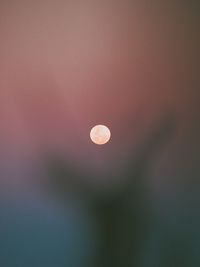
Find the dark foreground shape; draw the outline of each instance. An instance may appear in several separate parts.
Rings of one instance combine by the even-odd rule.
[[[87,183],[83,181],[84,171],[79,171],[71,164],[60,158],[54,156],[45,158],[48,174],[54,193],[64,201],[67,193],[74,194],[80,202],[83,198],[88,210],[94,219],[99,225],[101,240],[95,261],[91,263],[91,267],[131,267],[135,266],[140,267],[141,265],[142,252],[146,236],[148,231],[149,221],[152,215],[148,206],[148,187],[145,179],[148,168],[152,163],[156,155],[167,142],[174,130],[174,119],[168,117],[156,126],[149,134],[148,138],[141,148],[137,156],[133,155],[128,162],[127,167],[123,175],[127,180],[126,186],[116,189],[108,194],[99,194]]]

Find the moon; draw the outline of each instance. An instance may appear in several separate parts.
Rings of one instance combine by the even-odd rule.
[[[108,127],[104,125],[97,125],[93,127],[90,132],[90,137],[93,143],[97,144],[98,145],[103,145],[107,143],[110,139],[111,137],[111,133]]]

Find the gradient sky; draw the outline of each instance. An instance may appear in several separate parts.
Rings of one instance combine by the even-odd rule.
[[[116,160],[122,164],[130,151],[146,138],[145,134],[160,119],[170,112],[174,114],[179,124],[179,131],[175,146],[171,147],[168,158],[167,169],[174,164],[171,159],[170,153],[180,160],[179,153],[183,162],[176,163],[183,167],[194,163],[193,159],[188,159],[188,155],[195,152],[198,140],[199,120],[198,96],[199,92],[197,72],[197,53],[199,41],[198,34],[198,18],[192,5],[179,5],[175,3],[156,3],[119,1],[114,5],[110,0],[105,3],[94,1],[56,1],[32,1],[26,3],[22,1],[1,2],[0,25],[1,37],[0,56],[1,60],[0,64],[1,138],[6,153],[2,152],[4,159],[7,152],[9,160],[18,161],[27,159],[27,154],[36,153],[46,149],[60,149],[79,164],[102,169],[111,168]],[[111,129],[113,134],[112,142],[99,153],[99,148],[92,145],[88,137],[90,128],[99,123],[107,124]]]
[[[159,211],[164,218],[169,210],[175,205],[184,207],[189,198],[195,199],[189,209],[195,205],[199,192],[200,165],[199,160],[200,139],[199,108],[200,91],[198,58],[200,41],[199,34],[199,15],[194,1],[180,3],[174,1],[117,1],[114,5],[112,1],[15,1],[10,0],[0,2],[0,144],[1,148],[0,157],[2,194],[9,194],[32,185],[39,178],[33,174],[42,171],[42,156],[50,151],[60,154],[68,161],[72,162],[80,171],[84,169],[98,178],[87,182],[97,184],[106,184],[110,176],[124,170],[131,154],[136,156],[142,145],[159,122],[170,114],[176,120],[176,130],[174,135],[152,165],[148,174],[148,182],[153,201],[158,204]],[[92,143],[89,138],[90,129],[97,124],[105,124],[112,130],[112,139],[107,145],[100,148]],[[102,180],[97,181],[101,176]]]

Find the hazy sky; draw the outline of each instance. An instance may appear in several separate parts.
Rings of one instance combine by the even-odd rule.
[[[200,158],[199,152],[200,146],[199,101],[200,97],[199,66],[199,20],[198,7],[195,1],[186,1],[180,4],[176,1],[54,1],[15,1],[0,1],[0,140],[1,196],[30,186],[39,179],[42,171],[41,155],[52,151],[62,155],[66,162],[71,161],[80,173],[83,169],[90,174],[88,183],[95,183],[95,177],[102,179],[104,185],[108,179],[125,170],[127,162],[137,157],[142,146],[158,125],[170,115],[176,123],[176,128],[167,145],[160,151],[148,170],[147,181],[152,199],[163,218],[173,221],[173,209],[180,206],[191,212],[198,205],[194,198],[199,196]],[[94,145],[89,138],[90,129],[97,124],[105,124],[111,129],[112,139],[108,144],[100,148]],[[37,207],[38,196],[33,197],[33,202]],[[26,192],[25,199],[32,198]],[[161,226],[161,237],[164,232]]]
[[[199,80],[197,70],[197,53],[199,41],[198,34],[198,17],[192,4],[178,5],[178,3],[145,2],[119,1],[114,4],[110,1],[103,2],[97,1],[9,1],[1,2],[0,21],[1,42],[0,47],[0,96],[1,106],[0,110],[1,138],[2,144],[7,153],[3,153],[4,157],[8,153],[9,160],[19,161],[20,156],[26,158],[33,151],[37,153],[41,150],[59,148],[64,151],[71,158],[89,168],[99,168],[104,169],[112,167],[115,161],[123,165],[123,158],[127,158],[129,151],[135,149],[162,116],[170,112],[176,117],[179,126],[175,143],[169,152],[167,167],[178,164],[186,166],[185,161],[189,164],[193,164],[187,155],[195,153],[198,141],[199,106],[198,101],[199,89]],[[113,133],[111,143],[101,152],[89,142],[89,131],[92,126],[99,123],[103,123],[109,126]],[[173,157],[179,158],[180,152],[183,163],[174,163]]]

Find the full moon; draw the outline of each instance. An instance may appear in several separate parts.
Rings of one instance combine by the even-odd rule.
[[[110,139],[111,137],[111,133],[108,127],[107,127],[103,125],[97,125],[93,127],[90,132],[90,137],[93,143],[97,144],[98,145],[103,145],[107,143]]]

